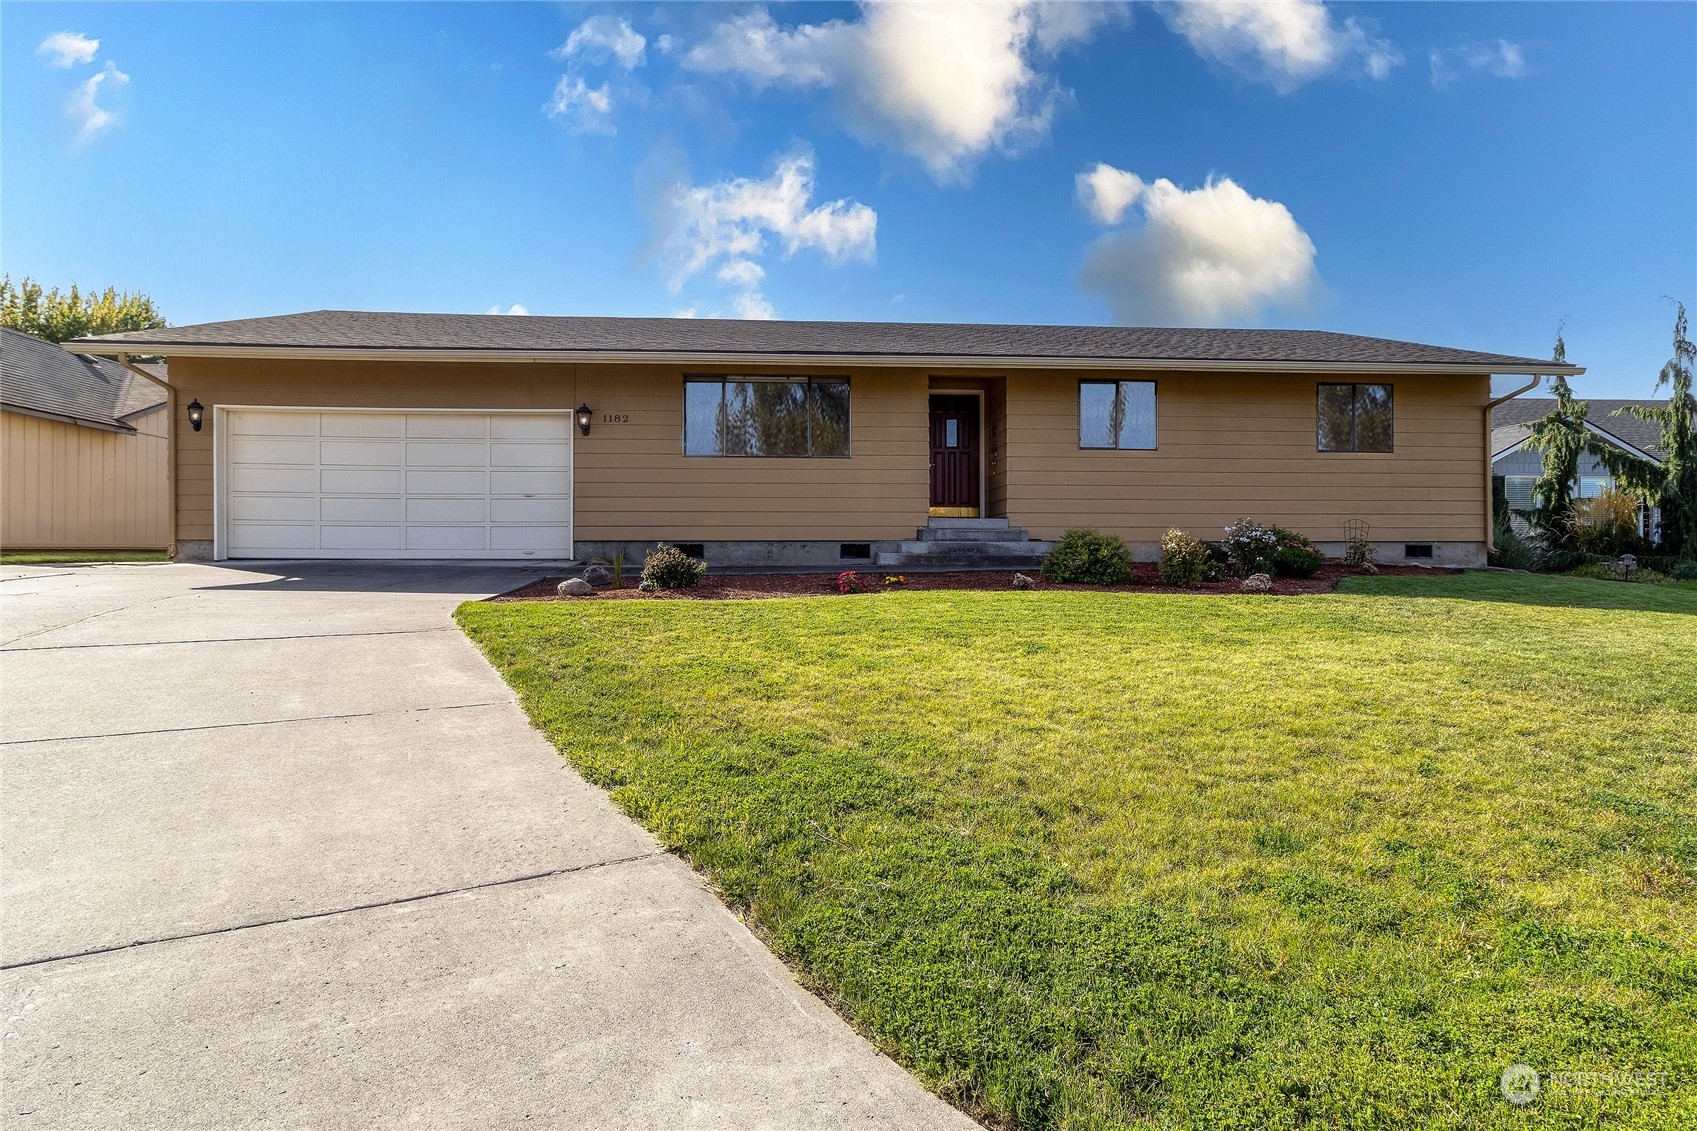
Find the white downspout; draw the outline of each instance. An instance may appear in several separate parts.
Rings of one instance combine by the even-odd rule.
[[[1487,554],[1495,552],[1494,533],[1494,474],[1491,418],[1492,410],[1497,406],[1537,387],[1543,379],[1543,375],[1533,375],[1529,383],[1502,396],[1489,400],[1484,408],[1484,458],[1486,507],[1485,542]]]
[[[175,473],[177,458],[176,431],[177,427],[175,387],[168,381],[159,378],[147,372],[131,361],[132,354],[117,354],[117,362],[129,372],[161,387],[166,391],[167,426],[166,430],[167,458],[167,518],[169,525],[167,554],[170,559],[175,560],[178,528],[177,518],[178,512]]]

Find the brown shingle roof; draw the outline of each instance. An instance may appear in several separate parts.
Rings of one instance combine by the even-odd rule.
[[[1625,412],[1614,413],[1629,406],[1660,408],[1667,404],[1667,400],[1588,399],[1587,422],[1610,436],[1659,459],[1665,458],[1666,453],[1660,445],[1660,426]],[[1499,452],[1525,438],[1526,427],[1552,410],[1556,403],[1555,397],[1518,397],[1497,406],[1492,410],[1493,452]]]
[[[1542,360],[1321,331],[726,320],[669,318],[563,317],[325,311],[164,328],[79,340],[77,346],[136,347],[139,352],[349,350],[557,353],[563,357],[607,355],[760,357],[1018,359],[1046,362],[1151,362],[1310,366],[1427,367],[1498,372],[1583,372]]]
[[[111,362],[71,353],[52,343],[11,329],[0,328],[0,407],[90,426],[125,431],[135,431],[127,419],[160,406],[166,401],[166,391]]]

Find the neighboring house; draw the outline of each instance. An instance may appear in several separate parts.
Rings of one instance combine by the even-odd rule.
[[[1528,443],[1532,423],[1548,414],[1557,405],[1555,398],[1519,397],[1497,405],[1492,412],[1492,473],[1500,478],[1514,528],[1524,535],[1531,527],[1522,515],[1536,507],[1532,486],[1542,471],[1542,453]],[[1667,455],[1660,445],[1660,425],[1627,413],[1612,414],[1631,405],[1657,409],[1669,403],[1664,400],[1616,400],[1588,399],[1587,427],[1601,443],[1659,464]],[[1614,486],[1613,476],[1595,454],[1582,452],[1574,486],[1576,497],[1591,498]],[[1657,517],[1654,508],[1641,508],[1641,529],[1652,538]]]
[[[74,346],[168,356],[175,395],[177,557],[547,558],[636,555],[662,539],[704,554],[709,564],[878,565],[1021,561],[1067,528],[1086,525],[1122,535],[1147,559],[1170,526],[1212,539],[1241,515],[1298,529],[1336,552],[1349,519],[1366,520],[1382,560],[1482,564],[1492,526],[1488,419],[1492,374],[1578,374],[1582,369],[1552,362],[1323,332],[445,315],[324,311],[113,335]],[[183,426],[195,407],[205,412],[201,430]]]
[[[8,549],[165,549],[170,543],[168,492],[168,421],[166,389],[111,362],[71,353],[51,343],[10,329],[0,329],[0,460],[4,475],[0,493],[0,545]]]

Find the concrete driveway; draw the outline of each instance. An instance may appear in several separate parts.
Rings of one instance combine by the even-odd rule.
[[[915,1127],[971,1127],[808,994],[691,873],[568,768],[525,720],[508,688],[450,622],[454,605],[531,580],[534,569],[442,563],[293,563],[259,566],[13,567],[0,574],[0,992],[4,1122],[7,1127]]]

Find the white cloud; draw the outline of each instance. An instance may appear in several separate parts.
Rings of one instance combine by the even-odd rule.
[[[486,315],[527,316],[531,313],[523,304],[515,303],[503,310],[499,303],[485,311]]]
[[[572,132],[583,133],[616,134],[616,128],[612,121],[613,102],[609,84],[604,82],[597,87],[589,87],[581,77],[569,74],[561,76],[549,101],[543,109],[551,117],[563,121]]]
[[[78,126],[76,141],[85,142],[116,124],[118,119],[114,113],[99,105],[98,99],[107,82],[113,87],[120,87],[130,82],[129,77],[108,60],[103,69],[76,87],[66,104],[66,115]]]
[[[1464,71],[1483,73],[1499,78],[1514,79],[1525,77],[1528,71],[1523,49],[1520,45],[1503,39],[1499,39],[1492,43],[1466,43],[1450,48],[1430,51],[1429,58],[1431,81],[1434,87],[1442,88],[1462,78]]]
[[[1200,188],[1186,190],[1163,178],[1151,183],[1101,164],[1078,179],[1081,200],[1102,184],[1123,189],[1136,182],[1119,214],[1139,205],[1142,224],[1105,233],[1086,250],[1080,282],[1108,299],[1116,322],[1127,324],[1180,325],[1221,325],[1258,318],[1268,307],[1302,305],[1317,283],[1314,244],[1282,203],[1252,197],[1231,179],[1210,180]],[[1101,219],[1115,210],[1104,207],[1097,215]],[[1116,180],[1102,171],[1122,174]]]
[[[1127,210],[1146,190],[1147,186],[1137,175],[1114,167],[1105,163],[1100,163],[1075,178],[1075,191],[1078,200],[1098,223],[1107,226],[1118,224]]]
[[[1404,62],[1402,54],[1387,40],[1373,36],[1352,17],[1339,24],[1320,0],[1169,0],[1158,5],[1165,22],[1203,57],[1285,93],[1356,60],[1364,73],[1376,80],[1386,79],[1394,68]]]
[[[1026,0],[974,3],[891,2],[865,0],[858,20],[781,27],[764,7],[724,20],[683,56],[683,65],[698,72],[739,76],[756,87],[834,90],[837,110],[849,132],[866,143],[886,146],[917,158],[938,182],[962,182],[989,151],[1017,152],[1045,135],[1062,90],[1034,64],[1065,48],[1088,40],[1101,25],[1120,16],[1121,6],[1107,3],[1049,4]]]
[[[645,58],[646,39],[632,28],[626,18],[609,15],[599,15],[587,19],[573,31],[562,45],[550,53],[555,59],[567,60],[581,57],[593,62],[615,61],[627,71],[641,65]]]
[[[60,68],[69,68],[76,64],[86,64],[93,61],[100,45],[100,39],[92,39],[76,32],[62,31],[48,35],[37,47],[36,54],[48,56],[49,65]]]
[[[876,212],[862,204],[844,199],[813,205],[814,159],[809,153],[795,153],[778,160],[771,175],[764,179],[735,178],[707,185],[678,185],[670,195],[670,229],[664,240],[664,254],[672,265],[668,286],[675,293],[692,277],[712,267],[718,281],[734,290],[732,302],[740,318],[772,318],[776,312],[760,290],[766,273],[759,259],[774,241],[785,258],[804,250],[816,251],[832,264],[856,260],[871,261],[876,251]]]

